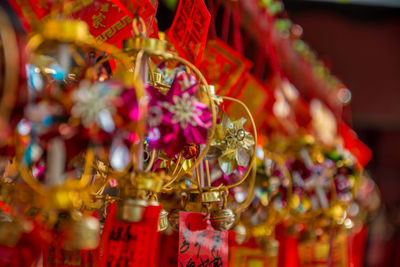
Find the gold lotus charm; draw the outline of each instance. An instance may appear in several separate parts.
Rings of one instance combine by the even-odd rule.
[[[215,137],[211,144],[211,147],[208,153],[208,157],[211,158],[217,157],[220,167],[225,174],[230,175],[238,166],[247,167],[250,161],[254,144],[254,139],[251,133],[245,131],[243,125],[247,121],[243,118],[232,122],[224,112],[221,119],[221,123],[217,125]]]

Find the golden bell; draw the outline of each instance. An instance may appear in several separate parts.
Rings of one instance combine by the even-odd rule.
[[[279,242],[277,240],[268,238],[266,245],[266,250],[268,257],[277,257],[279,252]]]
[[[179,231],[179,209],[174,209],[169,213],[168,220],[169,224],[173,230],[178,231]]]
[[[6,246],[10,247],[14,247],[16,245],[20,238],[22,232],[22,228],[20,224],[18,222],[12,221],[11,217],[6,214],[2,213],[1,212],[0,223],[0,244]]]
[[[117,208],[117,216],[118,220],[126,222],[138,222],[142,220],[144,211],[148,204],[145,200],[136,199],[130,198],[126,198],[118,203]]]
[[[336,204],[332,206],[329,211],[332,218],[333,219],[336,221],[340,221],[345,219],[346,213],[345,209],[339,204]]]
[[[89,216],[83,216],[76,221],[71,220],[65,224],[65,228],[64,228],[66,239],[64,244],[66,249],[71,250],[76,250],[80,249],[91,250],[96,249],[98,245],[99,239],[100,224],[96,218]]]
[[[235,220],[235,216],[231,209],[227,209],[229,208],[225,208],[223,209],[216,209],[211,211],[210,220],[213,227],[218,230],[229,230],[233,225]]]
[[[235,227],[236,239],[236,243],[239,245],[243,244],[245,242],[246,238],[246,229],[244,225],[240,224]]]
[[[201,193],[201,201],[206,203],[211,202],[218,202],[220,201],[219,192],[214,191],[208,192],[206,191]]]
[[[158,231],[160,232],[166,230],[168,227],[168,212],[163,209],[162,209],[160,213],[158,227]]]

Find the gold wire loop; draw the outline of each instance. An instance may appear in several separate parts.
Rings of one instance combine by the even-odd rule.
[[[257,171],[256,162],[254,162],[252,167],[252,171],[251,175],[249,179],[249,183],[248,194],[245,200],[241,203],[240,203],[236,209],[236,213],[239,214],[249,207],[252,202],[254,198],[254,190],[256,181],[256,177]]]
[[[2,91],[0,106],[0,125],[5,126],[8,122],[12,109],[14,106],[16,101],[19,71],[19,58],[17,37],[12,25],[7,16],[2,8],[0,8],[0,36],[1,46],[3,47],[4,55],[4,78],[2,86]]]
[[[149,49],[140,49],[136,56],[136,59],[134,75],[137,78],[139,78],[139,72],[141,59],[144,55],[144,53],[151,55],[157,56],[167,60],[175,61],[184,65],[190,69],[197,77],[200,81],[205,87],[207,96],[209,100],[209,104],[211,111],[212,121],[212,125],[210,129],[207,141],[200,154],[196,159],[190,168],[184,172],[176,175],[179,177],[174,177],[172,178],[174,181],[182,177],[187,173],[192,173],[195,168],[199,165],[206,155],[211,145],[212,140],[215,132],[216,124],[216,111],[215,104],[212,98],[212,94],[207,81],[198,68],[188,61],[180,57],[174,53],[170,53],[166,51],[161,51],[157,50],[155,54],[152,54],[153,51]]]
[[[135,34],[135,36],[143,36],[141,35],[147,36],[147,29],[144,21],[140,16],[136,15],[132,22],[132,27]],[[138,28],[138,21],[139,19],[139,23],[142,29],[141,33]]]
[[[289,183],[286,190],[287,192],[286,196],[286,200],[287,206],[286,204],[286,209],[290,210],[290,207],[289,202],[290,204],[292,198],[293,186],[292,177],[290,172],[285,163],[285,161],[284,157],[275,153],[269,151],[265,151],[265,156],[279,164],[278,165],[283,173],[284,178],[287,179],[288,183]]]
[[[256,157],[257,141],[257,131],[255,123],[251,113],[247,106],[241,101],[237,99],[225,96],[221,96],[223,100],[226,100],[234,102],[242,106],[250,120],[253,129],[254,141],[253,154],[250,162],[246,172],[243,176],[242,179],[235,183],[229,185],[223,186],[223,188],[228,189],[239,185],[244,182],[250,173],[252,169],[252,167],[255,162]]]

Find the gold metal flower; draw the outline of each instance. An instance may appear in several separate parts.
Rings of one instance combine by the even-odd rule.
[[[225,174],[229,175],[239,166],[246,167],[249,163],[253,152],[254,140],[252,134],[244,130],[244,124],[247,119],[242,118],[232,122],[229,118],[226,113],[222,113],[221,121],[217,126],[215,135],[208,153],[208,158],[218,158],[218,160],[220,167]]]

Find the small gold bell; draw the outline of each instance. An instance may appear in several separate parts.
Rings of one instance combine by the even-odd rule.
[[[235,227],[236,239],[236,243],[239,245],[243,244],[245,242],[246,238],[246,229],[244,225],[240,224]]]
[[[0,215],[0,244],[3,245],[10,247],[14,247],[16,245],[20,238],[22,232],[22,228],[20,224],[17,222],[13,221],[10,215],[1,212]]]
[[[99,239],[100,224],[96,218],[88,216],[83,216],[76,221],[71,220],[67,223],[65,225],[66,228],[64,229],[66,238],[65,243],[65,248],[69,250],[75,250],[82,249],[89,250],[96,249],[98,245]]]
[[[224,209],[216,209],[211,211],[210,220],[213,227],[218,230],[229,230],[233,225],[235,220],[235,216],[231,209],[226,208],[222,208]]]
[[[268,239],[266,245],[266,250],[268,257],[277,257],[279,252],[279,242],[277,240],[273,239]]]
[[[158,227],[158,231],[160,232],[166,230],[168,227],[168,212],[163,209],[162,209],[160,213]]]
[[[179,231],[179,209],[174,209],[169,213],[168,220],[169,224],[173,230],[178,231]]]
[[[138,222],[142,220],[144,211],[148,204],[145,200],[136,199],[130,198],[126,198],[118,203],[117,208],[117,216],[118,220],[126,222]]]

